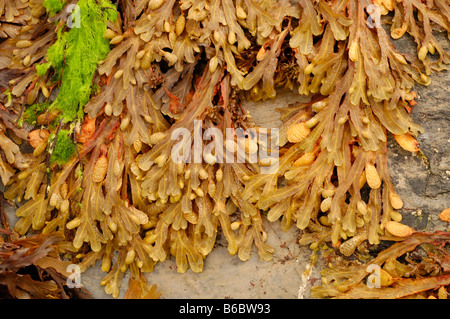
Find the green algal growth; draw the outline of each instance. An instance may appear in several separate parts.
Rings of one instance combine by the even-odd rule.
[[[27,107],[22,116],[22,119],[29,124],[33,124],[32,125],[36,124],[37,118],[41,113],[49,107],[50,103],[46,101],[42,103],[36,103],[32,105]]]
[[[50,156],[50,164],[56,164],[61,165],[65,163],[75,154],[76,150],[76,146],[73,141],[71,135],[71,131],[67,130],[60,130],[56,137],[56,142]]]
[[[115,7],[108,1],[103,0],[98,5],[96,0],[81,0],[77,3],[79,15],[72,18],[79,19],[79,24],[74,23],[72,28],[65,32],[59,29],[57,41],[49,48],[46,58],[48,62],[41,65],[37,71],[40,74],[45,74],[50,67],[54,69],[55,75],[60,77],[61,82],[58,95],[50,107],[60,109],[63,122],[68,122],[73,121],[76,117],[83,118],[83,106],[89,101],[92,90],[92,84],[94,75],[98,64],[101,60],[105,59],[110,50],[110,46],[108,40],[103,37],[107,26],[107,20],[115,16]]]
[[[12,94],[12,92],[8,89],[3,92],[3,96],[4,94],[6,98],[6,104],[3,106],[8,107],[11,105],[13,99]]]
[[[36,72],[38,76],[42,76],[46,74],[51,66],[51,64],[50,62],[46,62],[48,63],[36,64],[35,69],[36,67]]]
[[[50,17],[61,11],[66,1],[64,0],[45,0],[43,4]]]

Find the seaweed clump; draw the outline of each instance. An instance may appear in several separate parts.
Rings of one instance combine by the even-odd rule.
[[[448,287],[450,283],[450,277],[448,263],[449,253],[448,248],[449,232],[439,232],[429,233],[418,232],[380,252],[375,258],[362,265],[355,262],[346,261],[332,251],[327,253],[330,263],[328,267],[322,271],[322,284],[314,286],[311,292],[314,298],[341,298],[392,299],[396,298],[439,299],[448,299]]]
[[[110,2],[106,1],[82,0],[77,2],[80,28],[69,28],[73,23],[66,11],[71,2],[39,1],[12,1],[14,10],[0,2],[0,15],[15,24],[0,26],[0,67],[9,80],[3,87],[9,90],[11,99],[2,111],[2,148],[7,160],[0,169],[2,180],[8,187],[4,195],[7,200],[29,200],[16,211],[21,218],[14,229],[23,236],[31,229],[45,233],[61,232],[74,251],[73,258],[83,271],[101,259],[103,270],[108,273],[102,281],[107,293],[118,296],[123,275],[129,269],[132,280],[141,281],[156,263],[175,256],[178,271],[202,271],[204,258],[213,250],[219,230],[225,236],[229,253],[247,261],[254,245],[261,259],[271,260],[273,249],[267,243],[262,219],[281,220],[283,230],[295,226],[301,230],[300,244],[330,242],[350,256],[359,243],[367,242],[375,246],[386,233],[386,223],[401,221],[402,202],[392,185],[387,164],[387,136],[391,134],[417,152],[415,137],[423,130],[409,115],[415,99],[414,84],[430,85],[431,70],[442,70],[450,59],[435,35],[437,31],[450,32],[449,5],[447,1],[311,1],[221,1],[155,0]],[[279,128],[278,149],[271,149],[266,142],[271,134],[254,124],[241,105],[245,99],[262,100],[274,98],[281,87],[309,96],[311,101],[280,110],[284,124]],[[47,130],[49,134],[41,135],[32,154],[24,154],[4,133],[11,132],[15,139],[30,140],[28,136],[37,129]],[[389,36],[397,39],[409,33],[417,44],[417,56],[402,53],[392,43]],[[265,169],[273,163],[263,158],[252,160],[264,151],[277,157],[275,169]],[[30,114],[32,105],[38,105],[31,124],[14,120]],[[176,161],[174,151],[184,146],[183,161]],[[201,137],[190,144],[179,144],[180,138],[196,137]],[[220,160],[228,152],[241,154],[229,161]],[[211,137],[211,131],[228,137],[226,142]],[[248,132],[239,138],[239,130]],[[382,27],[391,24],[390,32]]]

